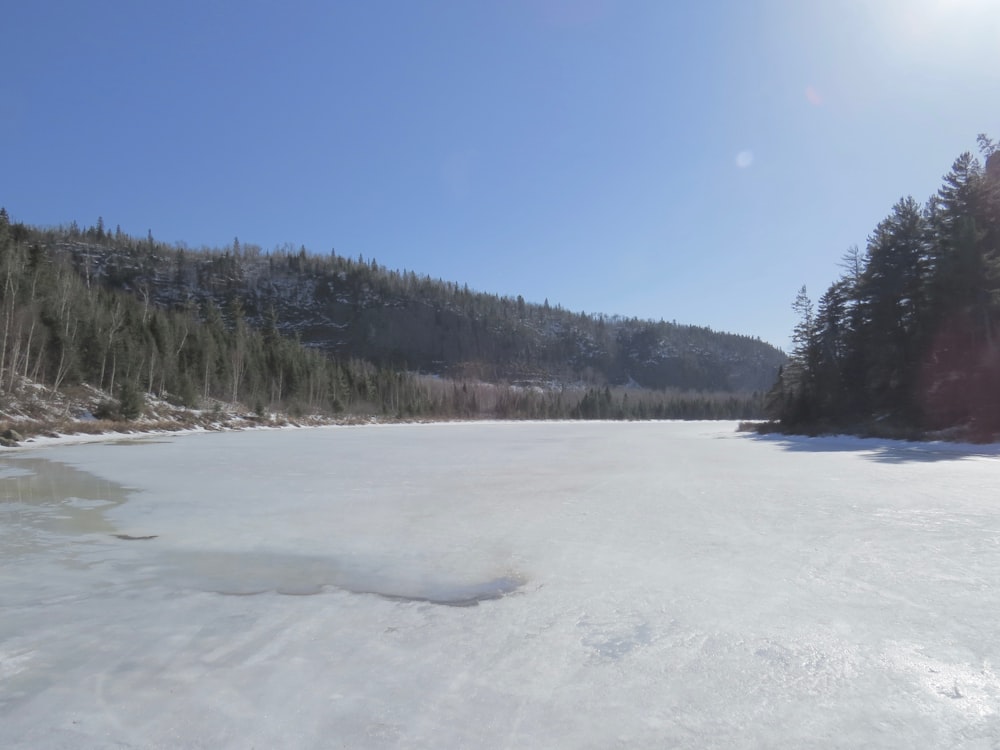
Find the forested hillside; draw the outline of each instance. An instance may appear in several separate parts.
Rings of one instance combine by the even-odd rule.
[[[0,286],[3,318],[0,334],[0,396],[15,396],[23,382],[43,384],[55,389],[86,383],[119,396],[124,417],[136,416],[141,407],[141,392],[168,394],[176,403],[192,407],[212,400],[274,406],[296,410],[343,410],[360,403],[367,407],[384,399],[406,400],[409,384],[405,377],[357,360],[335,361],[282,336],[272,328],[255,329],[246,322],[235,299],[226,316],[214,305],[161,308],[144,298],[103,287],[40,241],[40,232],[10,221],[7,212],[0,208]]]
[[[88,283],[130,292],[164,309],[216,307],[229,323],[235,315],[257,329],[274,329],[339,358],[361,358],[384,367],[463,378],[529,384],[576,383],[728,391],[766,390],[785,356],[773,347],[748,337],[718,333],[705,328],[569,312],[560,308],[471,291],[466,287],[407,272],[392,271],[364,259],[314,255],[288,247],[265,253],[258,247],[234,241],[230,248],[194,251],[110,232],[100,222],[84,231],[74,227],[38,232],[34,238],[44,249],[68,261]]]
[[[716,333],[704,328],[571,313],[560,308],[474,292],[454,284],[380,267],[377,263],[284,248],[269,252],[235,241],[229,248],[193,250],[108,230],[101,218],[91,227],[35,228],[11,221],[4,210],[0,215],[0,279],[4,319],[0,350],[0,394],[8,393],[24,380],[59,387],[85,382],[118,396],[125,407],[141,392],[161,395],[193,407],[215,400],[248,404],[258,409],[407,416],[577,417],[584,418],[683,417],[747,417],[759,412],[763,392],[785,355],[753,338]]]
[[[803,287],[794,303],[800,319],[794,333],[794,352],[769,396],[769,412],[786,429],[808,431],[846,429],[885,434],[918,435],[930,431],[961,428],[974,437],[989,438],[1000,431],[1000,353],[997,342],[1000,319],[1000,155],[997,144],[982,134],[978,141],[985,165],[971,153],[962,153],[945,176],[942,187],[923,206],[911,197],[901,199],[870,236],[864,253],[854,247],[843,259],[841,275],[822,296],[815,310]]]

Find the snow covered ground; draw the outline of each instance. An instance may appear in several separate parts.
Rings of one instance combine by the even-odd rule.
[[[996,447],[736,435],[733,423],[501,423],[379,426],[189,435],[12,451],[0,455],[0,748],[501,748],[1000,747],[1000,460]]]

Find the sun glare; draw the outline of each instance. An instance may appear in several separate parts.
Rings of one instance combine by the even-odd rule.
[[[900,0],[886,3],[882,6],[882,23],[886,40],[908,58],[924,58],[932,55],[939,59],[941,50],[947,50],[949,59],[954,63],[965,64],[972,60],[996,56],[1000,46],[1000,3],[995,0]]]

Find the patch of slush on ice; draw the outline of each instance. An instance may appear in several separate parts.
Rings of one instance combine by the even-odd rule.
[[[927,654],[925,649],[915,644],[890,642],[890,650],[882,657],[886,667],[892,670],[909,674],[928,694],[970,718],[986,718],[996,715],[1000,706],[1000,680],[987,659],[979,666],[967,663],[953,663],[941,660]]]
[[[577,627],[582,631],[581,644],[590,651],[593,657],[602,660],[618,661],[652,643],[654,639],[651,624],[634,612],[611,619],[593,621],[586,614],[578,620]]]
[[[527,580],[516,574],[508,574],[483,582],[468,584],[451,584],[444,582],[428,582],[405,593],[403,588],[395,590],[391,583],[380,587],[382,590],[362,590],[346,589],[359,594],[372,594],[391,600],[434,604],[455,607],[464,607],[475,606],[482,602],[500,599],[521,589]]]
[[[302,596],[319,594],[330,588],[362,595],[374,595],[388,600],[426,603],[457,607],[477,606],[480,602],[495,600],[514,593],[527,582],[519,573],[509,571],[487,580],[467,580],[437,572],[421,572],[408,566],[346,561],[324,556],[287,554],[259,550],[247,551],[219,551],[186,551],[182,553],[165,553],[168,575],[182,586],[224,595],[243,596],[267,593]]]
[[[68,507],[84,510],[98,509],[116,505],[113,501],[106,499],[80,498],[75,497],[65,499],[64,504]]]
[[[726,701],[732,701],[738,696],[762,696],[764,704],[774,701],[798,701],[810,698],[820,699],[850,690],[864,670],[864,659],[857,646],[826,628],[803,628],[787,633],[772,633],[757,635],[728,631],[706,631],[687,626],[679,626],[676,634],[664,639],[664,645],[669,645],[677,671],[694,684],[700,684],[708,694],[720,684],[726,684],[727,690],[718,709],[723,712]]]
[[[820,630],[807,631],[792,638],[782,639],[767,637],[748,644],[763,674],[769,674],[772,682],[784,685],[786,689],[797,695],[827,695],[848,684],[859,674],[860,662],[856,647],[841,638]]]
[[[119,530],[107,519],[105,512],[124,503],[131,492],[128,488],[66,464],[41,458],[16,457],[0,461],[0,562],[48,548],[64,546],[62,536],[101,535],[113,534]]]

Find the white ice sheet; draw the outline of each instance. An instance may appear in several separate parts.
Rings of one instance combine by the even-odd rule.
[[[1000,498],[997,449],[830,439],[758,438],[735,434],[733,423],[503,423],[385,426],[197,435],[124,443],[47,448],[0,456],[0,746],[7,748],[329,748],[1000,747],[1000,630]]]

